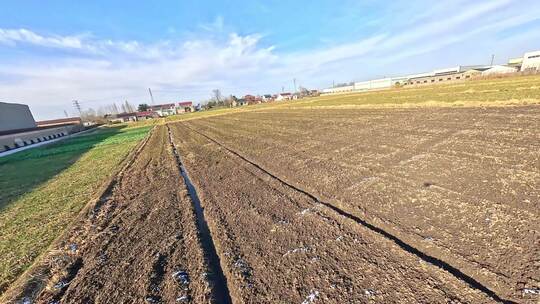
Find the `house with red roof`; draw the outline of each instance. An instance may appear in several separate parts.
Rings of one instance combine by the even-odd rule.
[[[176,109],[176,105],[175,103],[171,103],[169,104],[151,105],[148,110],[156,113],[161,117],[163,117],[173,115],[177,113]]]
[[[192,101],[182,101],[184,102],[179,102],[177,108],[176,108],[178,114],[192,112],[196,109],[194,107]]]

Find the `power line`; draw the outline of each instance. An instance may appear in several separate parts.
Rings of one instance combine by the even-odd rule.
[[[127,99],[138,98],[143,98],[144,95],[142,94],[139,94],[135,95],[121,95],[109,97],[92,99],[79,100],[79,103],[82,104],[99,102],[103,101],[107,101],[123,99],[129,98]]]
[[[78,100],[73,100],[73,106],[74,106],[77,111],[78,109],[79,115],[82,115],[81,107]]]
[[[149,93],[151,98],[151,104],[154,105],[155,103],[154,98],[152,93],[151,88],[148,88]]]

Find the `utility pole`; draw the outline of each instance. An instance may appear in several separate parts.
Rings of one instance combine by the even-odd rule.
[[[294,89],[295,94],[297,92],[296,83],[296,78],[293,79]]]
[[[78,110],[80,116],[82,116],[81,107],[78,101],[79,100],[73,100],[73,106],[74,106],[76,110]]]
[[[151,104],[153,105],[155,104],[153,95],[151,89],[152,88],[148,88],[149,93],[151,98]]]
[[[67,112],[68,111],[64,110],[64,114],[67,119],[69,117]]]
[[[491,62],[490,66],[493,66],[494,60],[495,55],[493,53],[491,57]]]

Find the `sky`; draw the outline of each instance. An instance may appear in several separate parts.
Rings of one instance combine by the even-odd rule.
[[[223,95],[267,94],[294,90],[294,78],[297,85],[312,89],[321,89],[339,83],[424,72],[439,68],[473,64],[489,64],[493,53],[496,63],[503,64],[510,58],[522,56],[525,51],[540,50],[540,5],[537,0],[441,0],[435,1],[413,0],[376,1],[330,0],[172,1],[101,1],[28,0],[24,1],[3,1],[0,10],[0,101],[28,104],[37,120],[64,117],[64,110],[70,115],[77,115],[71,101],[78,100],[84,110],[127,101],[133,104],[150,103],[148,88],[152,89],[156,104],[191,100],[197,103],[209,99],[213,89],[220,89]]]

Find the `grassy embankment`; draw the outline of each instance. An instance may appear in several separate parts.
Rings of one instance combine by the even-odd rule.
[[[115,170],[132,149],[146,136],[152,126],[134,127],[125,125],[97,129],[89,133],[67,139],[61,142],[20,152],[0,159],[0,232],[0,294],[24,271],[28,268],[39,255],[44,252],[54,239],[59,236],[95,193],[99,187]]]
[[[230,114],[234,113],[287,108],[293,109],[298,108],[316,108],[327,109],[338,108],[349,109],[362,108],[438,106],[498,106],[532,104],[540,104],[540,74],[531,76],[519,76],[491,79],[477,79],[453,83],[413,87],[408,87],[366,92],[355,92],[344,94],[335,94],[289,101],[274,102],[233,108],[221,108],[172,116],[160,120],[161,123],[190,120]]]
[[[339,108],[387,107],[432,106],[489,106],[523,104],[540,104],[540,75],[530,76],[512,77],[496,79],[486,79],[467,81],[448,84],[434,85],[419,87],[391,89],[387,90],[323,96],[315,98],[301,100],[297,102],[288,103],[285,107]]]

